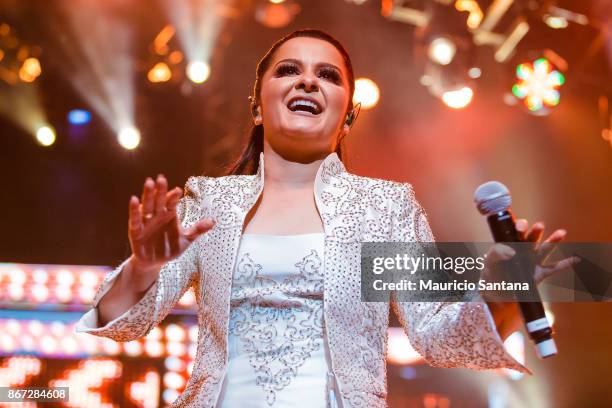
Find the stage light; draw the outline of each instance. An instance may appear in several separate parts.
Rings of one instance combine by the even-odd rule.
[[[68,355],[72,355],[77,354],[78,350],[79,350],[79,346],[75,338],[71,337],[68,337],[61,340],[61,347],[64,353]]]
[[[455,8],[459,11],[465,11],[469,13],[466,24],[470,29],[474,29],[478,28],[484,16],[483,13],[476,0],[457,0],[455,3]]]
[[[171,404],[178,398],[179,394],[176,390],[172,389],[165,389],[162,394],[163,399],[166,404]]]
[[[36,138],[40,145],[45,146],[45,147],[50,146],[55,142],[56,138],[55,132],[52,127],[48,126],[42,126],[37,130],[36,134]]]
[[[176,342],[180,342],[184,340],[187,336],[185,329],[180,326],[176,324],[170,324],[166,327],[165,334],[166,338],[170,341]]]
[[[179,357],[184,356],[186,353],[186,349],[187,349],[184,343],[169,341],[166,346],[168,356],[169,355]]]
[[[16,343],[14,339],[11,335],[7,334],[0,333],[0,354],[7,353],[11,353],[15,351],[17,347],[16,348]]]
[[[21,329],[21,324],[15,319],[8,319],[5,324],[4,328],[7,332],[13,336],[17,337],[21,332],[22,328]]]
[[[111,339],[107,338],[103,338],[102,345],[102,347],[105,353],[109,355],[116,355],[120,353],[121,351],[121,347],[118,343]]]
[[[79,281],[80,281],[82,285],[92,287],[92,286],[96,286],[98,283],[98,275],[92,271],[88,270],[84,270],[80,273],[79,277]]]
[[[163,381],[165,386],[169,388],[178,390],[183,388],[185,384],[185,380],[183,376],[175,372],[168,372],[164,374]]]
[[[255,20],[267,28],[278,28],[285,27],[293,21],[296,15],[300,12],[301,8],[298,3],[287,1],[283,1],[276,4],[271,1],[267,1],[263,2],[260,2],[255,11]]]
[[[473,67],[468,70],[468,76],[473,79],[477,79],[481,77],[482,73],[481,69],[477,67]]]
[[[159,326],[155,326],[149,333],[145,338],[145,340],[150,341],[157,340],[161,340],[163,336],[163,332]]]
[[[51,355],[56,353],[58,346],[57,342],[52,336],[48,335],[45,335],[41,338],[40,343],[40,349],[46,354]]]
[[[195,359],[195,357],[197,353],[197,344],[195,343],[191,343],[188,347],[188,354],[190,358]]]
[[[91,119],[91,114],[87,110],[79,109],[74,109],[69,112],[67,116],[68,122],[73,125],[83,125],[89,123]]]
[[[448,106],[454,109],[458,109],[465,108],[471,101],[473,97],[473,91],[469,86],[465,86],[457,90],[447,91],[442,94],[442,101]]]
[[[422,361],[423,359],[420,355],[411,345],[402,327],[390,327],[388,330],[388,348],[387,361],[392,364],[404,365],[407,364],[413,364]]]
[[[446,37],[438,37],[433,40],[429,45],[428,50],[428,55],[431,60],[441,65],[448,65],[453,59],[456,53],[456,45],[450,38]]]
[[[44,325],[39,321],[37,320],[33,320],[29,322],[28,326],[28,330],[30,333],[36,337],[40,337],[44,331]]]
[[[180,63],[183,59],[183,55],[180,51],[176,50],[176,51],[171,52],[168,57],[168,60],[170,63],[175,65]]]
[[[142,354],[142,343],[137,340],[133,340],[135,341],[131,341],[124,344],[124,352],[130,356],[137,356],[141,354]]]
[[[175,27],[171,24],[167,24],[157,35],[153,43],[155,51],[158,55],[166,55],[168,51],[168,43],[174,35],[176,31]]]
[[[554,69],[552,64],[546,58],[540,58],[532,63],[523,63],[518,65],[516,69],[516,76],[519,80],[512,88],[512,93],[519,99],[523,100],[525,105],[532,113],[539,114],[544,114],[548,112],[548,108],[558,105],[560,101],[560,94],[559,89],[565,82],[565,77],[558,71]]]
[[[24,296],[24,289],[22,285],[13,283],[8,285],[8,290],[9,296],[13,301],[17,301],[21,300]]]
[[[519,331],[517,331],[508,336],[504,342],[504,346],[508,353],[518,361],[519,363],[524,364],[525,360],[525,339],[523,334]],[[512,369],[502,369],[512,380],[518,380],[523,377],[523,373]]]
[[[59,285],[64,286],[70,286],[74,283],[75,279],[73,274],[70,270],[64,269],[60,269],[56,274],[56,281]]]
[[[358,78],[355,82],[355,88],[353,100],[353,104],[361,103],[361,108],[366,110],[372,108],[376,106],[379,100],[380,96],[380,92],[378,87],[376,83],[370,79],[366,78]]]
[[[38,59],[33,57],[31,57],[24,60],[22,65],[18,73],[20,79],[24,82],[33,82],[41,73],[41,68],[40,63]]]
[[[48,274],[46,270],[41,268],[36,268],[32,273],[32,277],[33,281],[40,284],[44,284],[47,282],[48,278]]]
[[[562,29],[567,27],[568,25],[568,21],[564,17],[551,15],[545,15],[544,17],[544,21],[550,28],[557,29]]]
[[[197,325],[191,325],[188,330],[189,334],[189,338],[191,342],[195,343],[197,342],[198,334],[198,329]]]
[[[172,76],[171,71],[167,64],[163,62],[159,62],[153,67],[149,71],[147,75],[148,80],[153,83],[157,83],[166,82],[170,80]]]
[[[168,370],[172,371],[177,372],[183,371],[185,368],[185,363],[181,358],[173,356],[172,356],[165,358],[165,366]]]
[[[128,150],[132,150],[136,148],[140,143],[141,138],[140,131],[133,127],[127,127],[120,130],[118,136],[118,140],[121,146]]]
[[[31,291],[33,298],[38,302],[43,302],[47,300],[49,296],[49,291],[48,289],[45,285],[37,284],[33,286],[32,285]]]
[[[518,18],[508,35],[498,47],[494,55],[495,60],[500,63],[507,62],[513,53],[519,43],[524,37],[530,29],[528,22],[523,18]]]
[[[188,64],[187,69],[187,75],[190,80],[195,83],[201,83],[205,82],[208,78],[210,74],[210,66],[206,63],[202,61],[193,61]]]
[[[159,385],[160,381],[159,374],[154,371],[149,371],[145,374],[143,382],[135,382],[130,385],[130,397],[141,406],[144,408],[154,408],[159,407],[159,395],[160,389]]]
[[[108,3],[103,1],[88,2],[86,7],[75,6],[72,2],[60,2],[58,11],[62,16],[62,41],[57,42],[61,47],[54,51],[50,46],[48,52],[54,53],[49,57],[62,62],[58,67],[91,109],[114,133],[118,134],[123,127],[134,123],[134,82],[135,60],[133,54],[133,47],[135,36],[134,27],[126,23],[120,13],[116,13]]]
[[[12,270],[11,271],[9,275],[9,281],[14,284],[16,284],[23,285],[25,282],[27,278],[26,274],[24,270],[20,268],[16,268]]]
[[[192,289],[188,289],[190,290],[186,291],[179,301],[179,305],[184,306],[190,306],[195,305],[196,300],[194,292]]]
[[[78,295],[82,303],[88,304],[88,303],[92,302],[95,295],[95,289],[91,287],[85,286],[81,286],[78,290]]]
[[[73,299],[72,292],[71,288],[66,286],[56,286],[55,291],[55,295],[57,300],[62,303],[66,303],[72,300]]]
[[[148,341],[146,342],[145,343],[145,351],[149,356],[154,357],[159,357],[163,355],[164,353],[164,348],[162,343],[158,341]]]
[[[49,327],[50,331],[54,336],[58,338],[62,338],[64,336],[65,332],[65,324],[59,321],[53,321],[50,325]]]
[[[22,350],[28,352],[32,352],[36,351],[36,347],[35,342],[31,335],[27,334],[26,334],[19,337],[18,340],[20,344],[19,347]]]

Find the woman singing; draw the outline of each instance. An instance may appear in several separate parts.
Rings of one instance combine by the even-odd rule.
[[[189,287],[195,288],[199,330],[196,356],[190,380],[173,407],[386,407],[386,346],[390,304],[415,348],[433,366],[485,369],[504,367],[529,372],[506,352],[501,341],[518,325],[518,309],[511,303],[459,302],[437,303],[396,302],[360,302],[361,242],[430,242],[434,240],[424,211],[416,200],[410,184],[359,176],[347,172],[342,161],[341,141],[348,135],[359,109],[353,106],[354,77],[350,59],[342,45],[327,33],[309,29],[294,32],[275,43],[258,64],[251,104],[253,127],[247,147],[226,177],[191,177],[186,184],[184,197],[178,188],[169,190],[164,176],[146,180],[140,200],[133,195],[129,204],[129,234],[132,256],[107,276],[94,298],[93,309],[80,319],[77,330],[125,342],[142,337],[162,321]],[[537,222],[528,233],[527,221],[521,220],[516,225],[526,239],[539,243],[544,226]],[[510,255],[497,247],[487,259],[507,259]],[[566,232],[558,229],[545,241],[560,242]],[[541,272],[537,280],[564,264]]]

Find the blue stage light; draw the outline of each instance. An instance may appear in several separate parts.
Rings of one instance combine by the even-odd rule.
[[[75,110],[71,110],[68,114],[68,120],[70,124],[75,125],[81,125],[86,124],[90,121],[91,117],[91,113],[86,110],[78,109],[73,109]]]

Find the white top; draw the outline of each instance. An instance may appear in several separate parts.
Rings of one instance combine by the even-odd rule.
[[[233,275],[231,295],[231,308],[228,335],[228,364],[223,384],[217,403],[218,408],[241,407],[321,407],[336,406],[333,376],[327,377],[332,370],[324,327],[323,304],[323,267],[324,233],[312,233],[295,235],[275,235],[243,234]]]

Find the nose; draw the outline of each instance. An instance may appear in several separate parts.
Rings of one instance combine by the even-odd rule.
[[[319,90],[318,82],[318,78],[314,75],[310,74],[305,74],[301,76],[296,84],[296,89],[300,89],[302,88],[307,92],[313,92]]]

